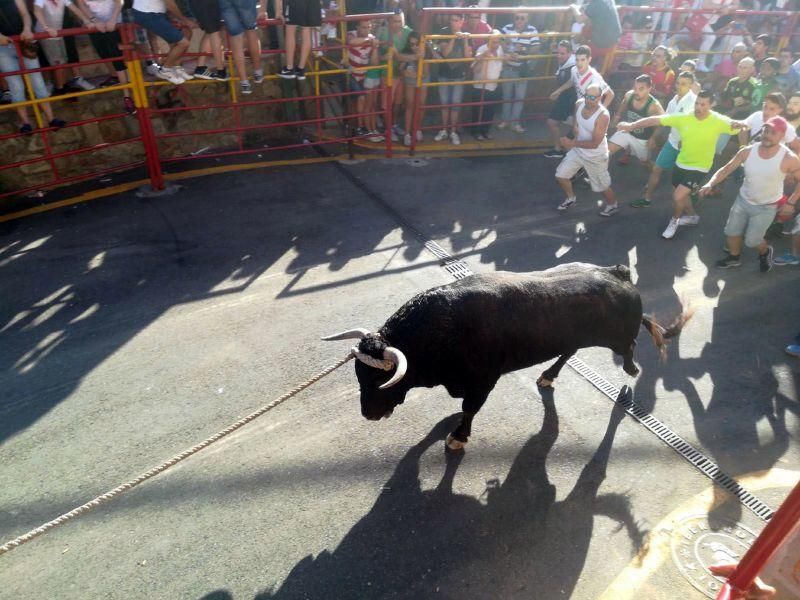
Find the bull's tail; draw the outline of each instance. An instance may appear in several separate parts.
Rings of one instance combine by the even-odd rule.
[[[685,305],[680,315],[666,328],[660,325],[653,316],[645,315],[642,318],[642,324],[651,336],[660,354],[662,359],[666,359],[666,340],[678,335],[687,321],[692,317],[694,311],[687,305]]]

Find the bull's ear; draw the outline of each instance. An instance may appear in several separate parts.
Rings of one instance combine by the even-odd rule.
[[[321,338],[321,340],[326,341],[332,341],[348,339],[360,339],[364,337],[370,333],[370,331],[366,329],[362,328],[356,328]]]

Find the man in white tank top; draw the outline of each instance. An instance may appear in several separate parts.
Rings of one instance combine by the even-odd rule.
[[[761,141],[741,149],[731,161],[714,174],[710,181],[700,189],[699,195],[707,196],[714,186],[720,183],[740,166],[744,168],[744,182],[732,207],[724,230],[727,240],[728,255],[715,263],[718,268],[730,268],[741,266],[740,256],[743,238],[747,247],[758,249],[761,272],[767,272],[772,268],[773,248],[767,244],[764,235],[774,219],[783,195],[783,183],[786,175],[791,173],[798,182],[794,191],[788,199],[788,204],[794,205],[800,195],[800,159],[781,142],[788,128],[788,122],[778,115],[769,119],[764,125]]]
[[[557,168],[555,175],[567,198],[558,206],[558,210],[566,210],[576,202],[571,178],[581,168],[585,169],[593,191],[602,193],[606,203],[600,213],[603,216],[611,216],[619,210],[611,184],[611,180],[608,168],[609,150],[606,136],[610,120],[609,112],[601,102],[601,87],[594,84],[587,88],[585,96],[576,103],[574,139],[564,137],[560,139],[561,146],[568,151]]]

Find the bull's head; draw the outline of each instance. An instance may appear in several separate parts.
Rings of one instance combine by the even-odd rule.
[[[405,376],[407,368],[407,360],[402,351],[387,344],[379,335],[371,333],[367,329],[359,328],[321,338],[326,341],[349,339],[360,339],[359,344],[350,350],[357,359],[355,368],[360,387],[361,412],[364,417],[370,420],[376,420],[389,417],[397,405],[403,402],[407,388],[403,386],[395,387]]]

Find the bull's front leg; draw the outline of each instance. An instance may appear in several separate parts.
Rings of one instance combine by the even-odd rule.
[[[565,363],[575,354],[576,350],[572,350],[561,355],[554,364],[544,371],[537,381],[537,385],[543,388],[547,388],[552,387],[553,382],[558,376]]]
[[[462,403],[462,419],[459,425],[447,438],[446,443],[448,448],[452,450],[462,450],[466,444],[471,433],[471,428],[473,419],[487,399],[489,391],[466,395]]]

